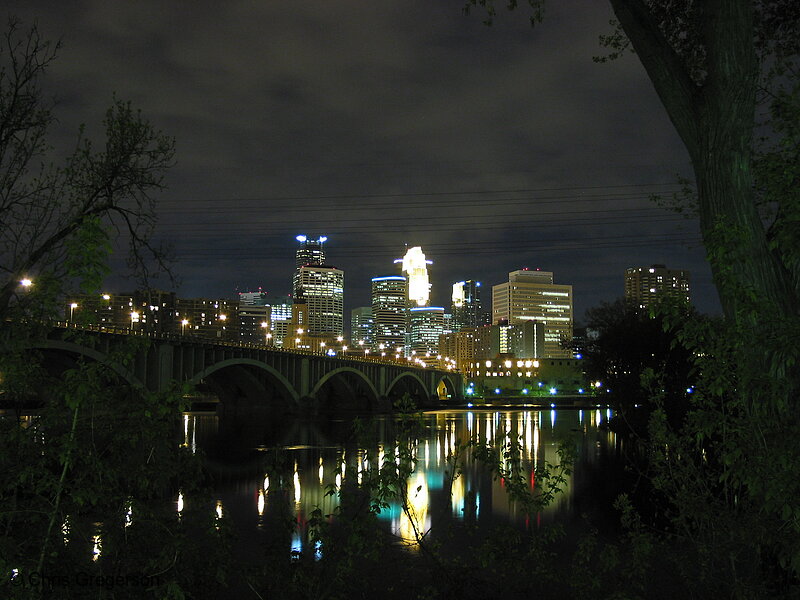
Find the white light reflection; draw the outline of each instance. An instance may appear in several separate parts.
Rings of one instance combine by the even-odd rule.
[[[413,479],[408,481],[408,495],[407,500],[409,512],[401,511],[399,519],[398,532],[401,539],[413,548],[418,548],[418,537],[424,534],[428,526],[428,512],[429,497],[427,483],[422,471],[416,473]]]
[[[529,459],[533,452],[533,429],[531,415],[528,411],[525,415],[525,446]]]
[[[459,518],[463,518],[465,505],[465,490],[464,477],[459,477],[453,482],[451,491],[452,507],[452,512],[455,517]]]
[[[268,475],[265,475],[263,483],[263,490],[268,493],[270,485],[270,481]]]
[[[263,489],[259,489],[258,491],[257,508],[259,516],[263,516],[264,511],[265,507],[265,495]]]
[[[61,529],[64,544],[67,544],[69,542],[71,529],[70,520],[69,514],[64,519]]]
[[[102,551],[102,541],[100,532],[98,531],[92,538],[93,547],[92,554],[92,560],[96,561],[100,558]]]
[[[466,416],[467,416],[467,428],[469,433],[471,434],[473,430],[474,415],[472,412],[468,412]]]
[[[297,466],[295,463],[295,468],[293,476],[294,492],[294,497],[295,503],[299,504],[301,500],[301,488],[299,474],[297,470]]]
[[[319,482],[322,487],[323,484],[324,474],[323,463],[323,459],[320,455],[319,461],[318,476]]]
[[[125,516],[125,520],[124,525],[126,528],[132,525],[132,503],[129,502],[127,506],[127,510]]]
[[[182,493],[183,492],[179,492],[177,499],[177,504],[176,502],[178,516],[180,516],[184,509],[184,497]]]
[[[223,517],[223,505],[221,500],[217,500],[216,503],[215,508],[216,518],[218,519],[222,519]]]
[[[555,410],[551,410],[551,428],[554,428],[556,417],[556,412]]]

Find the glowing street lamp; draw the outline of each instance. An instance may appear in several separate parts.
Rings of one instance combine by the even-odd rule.
[[[183,319],[181,322],[181,334],[183,335],[185,332],[185,328],[189,323],[190,322],[186,319]]]
[[[73,319],[74,311],[77,307],[78,309],[78,304],[73,302],[73,303],[70,304],[70,321],[74,320]]]
[[[132,311],[130,314],[131,320],[131,330],[135,329],[134,328],[134,323],[139,322],[140,318],[140,314],[136,311]]]
[[[27,290],[28,289],[33,285],[33,283],[31,279],[27,278],[23,278],[20,282],[20,285]]]
[[[260,327],[265,330],[265,345],[267,345],[270,336],[268,327],[268,323],[265,321],[260,323]]]

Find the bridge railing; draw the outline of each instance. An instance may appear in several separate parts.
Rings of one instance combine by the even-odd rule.
[[[189,333],[159,332],[97,324],[81,324],[69,321],[54,320],[49,322],[53,327],[67,330],[83,331],[107,334],[143,337],[159,340],[239,348],[245,348],[297,355],[305,355],[334,360],[343,360],[382,364],[422,370],[426,368],[411,363],[406,360],[398,361],[392,357],[366,356],[348,354],[343,356],[338,354],[332,356],[324,353],[301,349],[293,349],[270,345],[210,338]]]

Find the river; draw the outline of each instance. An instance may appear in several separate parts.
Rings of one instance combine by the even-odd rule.
[[[183,445],[205,454],[213,477],[213,507],[219,518],[230,519],[239,538],[240,552],[254,551],[263,540],[282,536],[286,514],[296,522],[287,551],[297,553],[308,551],[308,520],[318,507],[325,516],[334,514],[340,502],[340,491],[348,481],[362,487],[383,466],[409,456],[406,511],[396,499],[378,514],[383,527],[409,548],[416,546],[415,532],[433,536],[460,523],[487,529],[501,523],[527,529],[555,521],[568,523],[588,514],[596,521],[607,519],[617,486],[612,483],[619,465],[619,443],[615,434],[605,427],[613,412],[605,407],[588,410],[444,410],[424,413],[415,423],[411,436],[392,416],[318,420],[278,419],[256,414],[228,417],[205,413],[183,414]],[[550,504],[531,514],[509,498],[506,479],[494,476],[483,461],[474,457],[473,446],[500,450],[511,440],[519,441],[516,472],[524,471],[525,486],[533,493],[545,489],[547,482],[536,478],[546,464],[555,473],[566,467],[563,486]],[[570,465],[562,464],[561,446],[574,455]],[[459,462],[459,474],[453,478],[453,462]],[[509,457],[501,458],[500,465],[509,468]],[[353,434],[355,422],[360,433]]]

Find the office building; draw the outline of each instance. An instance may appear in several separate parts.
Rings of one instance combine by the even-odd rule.
[[[466,328],[478,327],[490,323],[489,313],[483,309],[481,298],[481,282],[472,280],[467,280],[453,284],[452,291],[452,331],[459,331]]]
[[[317,266],[325,264],[325,255],[323,245],[328,237],[322,236],[316,239],[311,239],[304,235],[299,235],[294,238],[298,241],[299,245],[296,251],[295,262],[295,272],[293,278],[293,292],[295,297],[301,297],[303,293],[300,272],[301,267],[308,266]]]
[[[239,306],[264,306],[268,303],[266,301],[268,294],[259,289],[258,291],[246,292],[238,292]]]
[[[439,339],[439,353],[444,356],[451,358],[455,361],[456,369],[464,373],[475,358],[475,340],[478,328],[467,328],[441,335]]]
[[[351,330],[350,343],[353,348],[364,350],[374,350],[374,325],[373,310],[371,306],[354,308],[351,312]]]
[[[264,345],[273,345],[273,335],[271,330],[270,315],[271,310],[269,306],[263,305],[256,305],[240,304],[238,312],[239,327],[238,332],[238,338],[240,342]]]
[[[289,334],[291,328],[293,300],[292,296],[267,296],[265,299],[266,305],[270,307],[270,327],[272,335],[272,343],[278,347],[283,347],[284,341]]]
[[[372,278],[372,308],[374,323],[374,342],[375,350],[378,351],[382,348],[394,348],[405,345],[407,298],[407,279],[402,276],[386,276]]]
[[[238,311],[238,301],[223,299],[191,298],[177,298],[175,304],[175,318],[184,333],[212,339],[234,341],[238,339],[238,328],[239,324]]]
[[[331,343],[343,335],[343,306],[344,272],[334,266],[322,265],[304,265],[298,269],[298,281],[302,294],[294,300],[296,304],[298,300],[304,300],[307,306],[307,321],[304,328],[310,337],[319,342]]]
[[[572,340],[573,319],[572,285],[553,284],[553,272],[523,270],[511,271],[508,282],[493,286],[492,303],[492,320],[494,324],[505,323],[512,325],[529,321],[542,324],[544,337],[543,351],[545,357],[558,357],[567,358],[571,356],[571,350],[564,346]]]
[[[408,311],[408,329],[405,347],[405,356],[414,356],[421,359],[430,364],[436,364],[439,348],[439,337],[445,333],[444,326],[444,307],[411,307]]]
[[[668,269],[664,264],[655,264],[648,267],[641,267],[627,268],[625,274],[624,291],[625,299],[640,309],[647,309],[658,300],[667,298],[690,303],[689,271],[680,269]]]
[[[175,308],[176,298],[175,293],[156,290],[143,290],[130,293],[76,294],[68,296],[65,303],[65,320],[74,323],[99,325],[111,328],[126,329],[156,333],[175,333],[180,329],[175,320]]]

